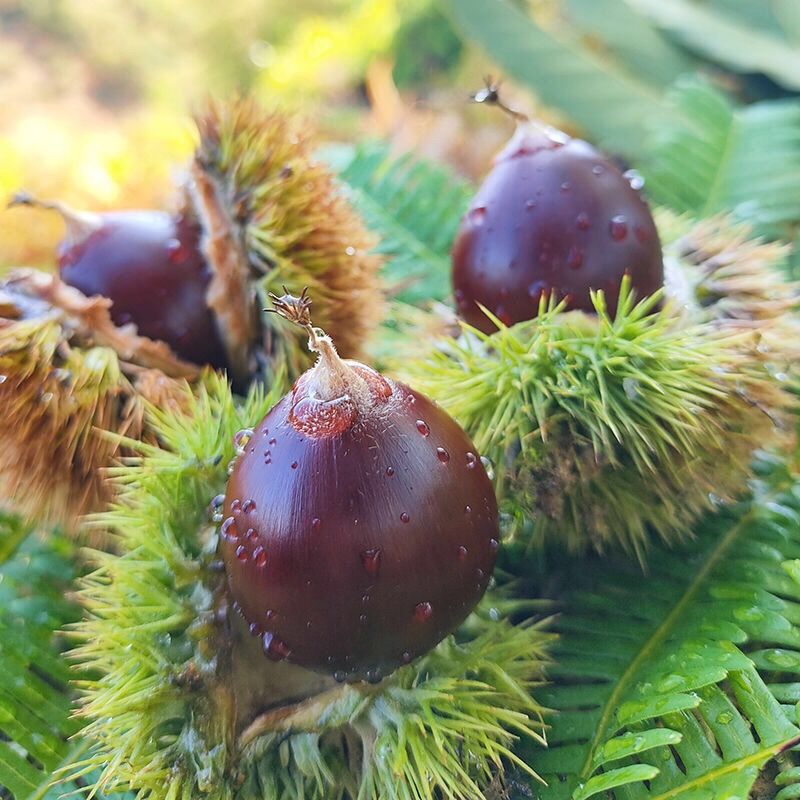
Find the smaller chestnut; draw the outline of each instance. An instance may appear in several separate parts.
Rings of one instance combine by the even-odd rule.
[[[432,648],[465,619],[484,594],[494,566],[499,536],[497,503],[491,482],[471,441],[453,419],[424,396],[358,362],[340,359],[330,338],[312,325],[306,294],[273,298],[276,312],[308,330],[310,349],[318,354],[318,360],[254,429],[237,436],[238,454],[226,491],[220,537],[230,595],[254,634],[261,635],[265,654],[344,679],[376,680]]]
[[[197,364],[208,364],[218,368],[226,367],[225,348],[217,327],[215,315],[206,303],[206,292],[212,276],[200,245],[202,233],[200,225],[187,217],[154,210],[129,210],[100,213],[76,211],[58,202],[40,202],[24,192],[12,199],[12,205],[30,205],[55,210],[61,214],[67,225],[67,235],[57,248],[57,261],[62,281],[89,296],[102,296],[112,301],[111,318],[116,325],[135,324],[139,335],[167,343],[178,356]]]
[[[594,312],[591,290],[603,290],[609,310],[616,311],[622,277],[628,275],[634,292],[640,299],[657,291],[663,284],[663,256],[658,234],[651,212],[641,192],[643,182],[636,173],[622,173],[612,161],[588,143],[536,123],[501,103],[495,85],[488,85],[474,100],[499,106],[514,117],[518,129],[498,157],[463,218],[452,251],[454,293],[458,311],[468,323],[489,334],[497,327],[483,311],[481,305],[507,326],[537,316],[542,296],[566,301],[566,308]]]

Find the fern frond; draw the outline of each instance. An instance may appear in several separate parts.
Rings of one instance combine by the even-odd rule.
[[[68,740],[80,727],[70,716],[71,705],[70,672],[60,655],[65,643],[56,633],[65,624],[79,618],[78,606],[64,597],[73,574],[73,545],[55,533],[45,542],[18,519],[4,516],[0,520],[0,692],[0,796],[23,800],[41,796],[52,782],[52,773],[75,754],[79,747]]]
[[[149,409],[150,423],[161,445],[138,444],[140,455],[110,470],[118,492],[115,504],[92,523],[116,531],[116,553],[92,552],[97,569],[79,581],[86,618],[73,629],[79,642],[71,656],[89,676],[80,680],[81,716],[89,721],[82,733],[94,747],[65,773],[74,779],[100,770],[93,786],[105,792],[131,786],[141,797],[190,800],[201,793],[210,799],[325,800],[342,797],[430,800],[437,795],[481,800],[481,789],[507,760],[531,772],[511,751],[518,738],[542,739],[542,709],[530,694],[540,685],[551,637],[539,624],[510,624],[493,619],[499,612],[476,614],[457,640],[450,639],[428,656],[374,685],[340,685],[295,666],[268,662],[237,618],[227,617],[223,578],[216,559],[217,530],[206,517],[209,500],[225,485],[225,464],[233,454],[233,434],[261,418],[280,392],[276,385],[268,397],[255,390],[243,406],[236,405],[223,381],[212,377],[208,386],[189,396],[183,414]],[[290,680],[315,688],[278,706],[261,696]],[[502,598],[496,608],[522,609],[526,604]]]
[[[359,147],[339,174],[353,203],[362,214],[368,225],[381,239],[377,250],[388,259],[384,271],[390,293],[398,300],[410,303],[417,303],[443,299],[450,294],[450,250],[459,223],[472,195],[471,187],[444,168],[409,155],[393,156],[387,146],[380,144],[366,144]]]
[[[791,240],[800,204],[800,103],[795,101],[763,102],[738,108],[725,95],[697,78],[679,81],[670,98],[676,112],[669,120],[654,126],[652,147],[642,163],[650,196],[680,213],[685,212],[701,219],[727,210],[754,225],[758,234]]]
[[[692,549],[658,553],[647,576],[643,577],[634,566],[614,561],[595,571],[583,564],[572,572],[559,627],[562,638],[550,676],[555,684],[542,695],[558,711],[552,721],[548,752],[530,754],[531,762],[547,777],[549,787],[539,790],[542,800],[585,800],[592,797],[655,798],[703,797],[712,800],[747,796],[762,767],[776,757],[791,768],[793,759],[781,755],[800,742],[796,703],[799,698],[796,677],[800,669],[800,619],[797,615],[800,586],[792,577],[800,549],[800,483],[776,463],[768,480],[758,486],[754,499],[710,518],[698,527]],[[797,773],[789,772],[781,780],[788,785]]]

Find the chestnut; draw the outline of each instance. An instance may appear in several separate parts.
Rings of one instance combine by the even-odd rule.
[[[491,482],[469,438],[450,416],[424,396],[358,362],[340,359],[330,338],[311,324],[307,295],[273,298],[277,312],[309,330],[309,348],[319,354],[317,362],[253,430],[238,436],[239,453],[226,489],[220,538],[230,595],[253,633],[262,637],[265,654],[344,679],[378,680],[393,669],[430,650],[465,619],[484,594],[494,566],[499,536],[497,503]]]
[[[507,326],[536,316],[542,296],[565,300],[566,308],[594,312],[590,291],[603,290],[609,310],[615,312],[622,277],[629,274],[632,288],[639,298],[650,295],[663,285],[662,249],[653,217],[641,193],[642,179],[635,173],[622,173],[612,161],[589,144],[537,124],[501,103],[494,85],[475,96],[476,101],[494,103],[512,114],[517,120],[517,131],[498,157],[462,220],[452,251],[452,281],[458,312],[469,324],[489,334],[497,328],[479,306],[483,306]]]
[[[67,235],[57,248],[57,261],[62,281],[89,296],[99,295],[112,300],[111,317],[117,326],[134,323],[139,335],[166,342],[178,356],[197,364],[208,364],[216,368],[226,367],[225,348],[217,327],[215,316],[206,301],[206,292],[212,276],[200,246],[202,232],[199,223],[184,216],[153,210],[131,210],[102,213],[75,211],[59,203],[38,201],[23,192],[13,199],[12,204],[36,205],[60,211],[67,224]]]

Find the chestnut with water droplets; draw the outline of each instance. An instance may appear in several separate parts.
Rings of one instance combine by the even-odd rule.
[[[276,298],[278,313],[306,327],[319,360],[255,428],[228,481],[220,540],[230,593],[248,624],[260,626],[265,654],[343,679],[377,680],[411,659],[426,653],[462,622],[482,597],[494,566],[498,535],[498,512],[493,487],[468,437],[452,418],[425,397],[357,362],[340,360],[330,339],[311,325],[307,298]]]
[[[200,246],[202,232],[199,224],[185,216],[154,210],[131,210],[100,213],[75,211],[59,203],[38,201],[23,192],[12,199],[12,205],[34,205],[58,211],[67,223],[67,235],[58,247],[57,258],[60,275],[63,281],[88,296],[102,296],[112,301],[110,315],[116,325],[135,324],[139,335],[167,343],[178,356],[197,364],[209,364],[217,368],[226,367],[225,349],[217,328],[215,316],[206,303],[206,291],[212,276]]]
[[[476,101],[496,104],[516,117],[518,127],[513,137],[498,156],[463,219],[452,250],[453,288],[459,313],[469,324],[489,334],[497,328],[478,305],[484,306],[507,326],[537,316],[541,296],[566,300],[566,308],[593,312],[590,290],[603,290],[611,313],[616,309],[621,281],[626,273],[638,299],[654,293],[663,285],[663,258],[658,233],[647,203],[641,195],[642,181],[636,173],[622,173],[609,159],[587,143],[535,123],[501,103],[493,86],[475,96]]]

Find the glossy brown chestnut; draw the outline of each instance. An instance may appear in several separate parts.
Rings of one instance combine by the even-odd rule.
[[[62,280],[89,296],[99,294],[112,300],[111,316],[117,326],[133,322],[141,335],[166,342],[181,357],[198,364],[209,364],[220,369],[225,366],[224,348],[217,329],[214,315],[206,304],[206,290],[212,276],[200,249],[200,226],[181,217],[158,211],[120,211],[96,215],[101,223],[78,242],[64,241],[58,251],[58,261]]]
[[[452,251],[454,295],[460,315],[470,324],[489,334],[497,328],[477,305],[482,304],[506,325],[536,317],[542,293],[567,300],[567,308],[593,312],[589,291],[603,289],[611,312],[616,308],[622,277],[628,274],[637,297],[649,296],[663,285],[662,249],[652,215],[640,192],[642,179],[636,174],[624,174],[606,157],[587,143],[522,120],[512,140],[499,155],[463,219]]]
[[[231,596],[269,656],[335,675],[339,679],[366,678],[373,681],[429,650],[464,620],[483,595],[494,565],[498,543],[498,512],[492,485],[472,443],[453,419],[425,397],[355,361],[341,361],[324,335],[317,340],[320,358],[254,430],[234,468],[227,489],[220,540]]]
[[[58,267],[63,281],[88,296],[102,296],[112,301],[111,316],[116,325],[136,324],[138,335],[166,342],[178,356],[197,364],[209,364],[220,369],[226,366],[224,346],[217,328],[215,316],[206,303],[206,291],[212,276],[201,249],[201,226],[183,216],[154,210],[136,210],[101,213],[75,211],[58,202],[41,202],[25,193],[20,193],[12,200],[12,205],[29,205],[55,210],[62,215],[67,225],[67,235],[57,248]]]

